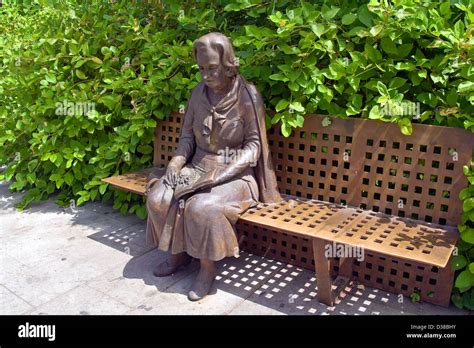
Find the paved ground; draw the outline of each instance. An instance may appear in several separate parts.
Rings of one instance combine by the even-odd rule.
[[[156,278],[151,274],[152,268],[167,256],[162,252],[145,246],[145,222],[133,216],[124,217],[108,204],[90,203],[74,210],[61,208],[56,205],[53,198],[47,201],[33,204],[29,209],[21,213],[16,211],[13,205],[21,200],[21,194],[9,192],[6,181],[0,184],[0,314],[254,314],[312,314],[321,315],[344,314],[460,314],[473,314],[453,307],[445,308],[424,303],[413,304],[407,297],[399,304],[397,295],[355,284],[348,288],[348,294],[339,305],[332,308],[315,301],[315,278],[312,272],[242,252],[238,258],[230,258],[219,262],[219,273],[211,295],[201,301],[194,303],[187,300],[186,294],[197,272],[197,262],[193,262],[188,268],[170,277]]]

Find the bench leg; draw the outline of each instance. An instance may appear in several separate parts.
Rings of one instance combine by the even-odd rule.
[[[325,255],[325,246],[331,243],[324,240],[316,238],[314,237],[312,242],[316,274],[317,294],[319,301],[329,306],[334,306],[334,300],[332,292],[332,283],[331,276],[330,263],[329,259]]]

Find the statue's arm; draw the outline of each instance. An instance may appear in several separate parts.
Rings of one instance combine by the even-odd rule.
[[[194,152],[196,144],[194,135],[193,130],[193,121],[194,117],[193,106],[193,100],[191,99],[186,110],[177,148],[173,157],[168,165],[173,167],[179,171],[191,158]]]
[[[195,146],[195,140],[192,128],[194,113],[193,111],[192,96],[185,113],[180,135],[177,149],[173,157],[168,164],[166,173],[161,172],[157,173],[153,170],[148,176],[148,183],[147,188],[151,186],[162,178],[166,178],[170,175],[176,176],[179,172],[193,155]]]
[[[243,109],[242,116],[244,123],[244,140],[242,148],[234,158],[221,170],[217,173],[216,184],[219,184],[227,181],[238,175],[251,166],[255,166],[261,153],[261,147],[257,119],[252,102],[247,93],[243,93],[243,101],[241,104]]]

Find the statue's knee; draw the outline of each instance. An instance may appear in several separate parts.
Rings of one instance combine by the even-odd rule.
[[[212,197],[204,197],[200,198],[194,198],[190,199],[186,205],[186,215],[189,217],[198,219],[202,221],[205,220],[209,220],[213,216],[220,211],[221,207]]]
[[[160,209],[160,205],[162,205],[162,203],[158,196],[158,195],[151,193],[147,196],[146,207],[149,213],[150,212],[156,212]]]

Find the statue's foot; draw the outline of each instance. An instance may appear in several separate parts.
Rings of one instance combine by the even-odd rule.
[[[211,288],[217,272],[215,265],[213,261],[205,260],[201,260],[201,266],[200,271],[188,294],[188,299],[192,301],[197,301],[205,297],[209,292]]]
[[[171,255],[166,261],[158,265],[153,272],[154,276],[159,277],[163,277],[168,276],[176,272],[178,268],[183,267],[187,265],[191,262],[192,258],[191,256],[184,252],[180,253]]]

